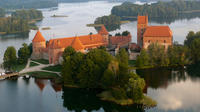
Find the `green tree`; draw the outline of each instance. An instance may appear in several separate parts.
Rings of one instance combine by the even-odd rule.
[[[136,66],[139,67],[148,66],[149,64],[149,56],[146,50],[144,49],[142,49],[139,56],[137,58],[136,62]]]
[[[127,65],[128,65],[129,56],[128,55],[127,51],[123,48],[121,49],[120,49],[116,56],[117,60],[118,58],[119,63],[121,63]]]
[[[169,65],[169,60],[167,56],[166,51],[164,47],[165,46],[160,45],[157,43],[153,43],[148,46],[148,49],[149,59],[150,57],[149,61],[150,65],[155,66],[165,66]]]
[[[140,101],[144,97],[143,94],[143,90],[145,86],[145,82],[144,79],[140,78],[137,74],[131,73],[131,77],[128,82],[128,89],[127,87],[128,93],[127,91],[128,96],[134,100],[136,102]]]
[[[70,46],[66,48],[65,49],[63,53],[63,58],[66,62],[66,58],[69,56],[71,56],[75,54],[76,52],[74,48]]]
[[[190,46],[191,60],[192,58],[193,63],[196,63],[200,62],[200,38],[197,38],[193,40]]]
[[[124,31],[123,33],[122,31],[122,36],[127,36],[131,33],[128,31]]]
[[[4,69],[8,70],[12,70],[12,69],[15,65],[17,63],[16,50],[13,46],[11,46],[7,48],[4,54],[3,63],[3,65]]]
[[[30,56],[30,50],[27,44],[23,43],[25,44],[22,44],[23,48],[22,46],[18,51],[18,63],[21,64],[27,63],[27,61]]]
[[[101,81],[103,88],[107,88],[112,87],[116,85],[116,80],[120,80],[118,74],[119,76],[119,64],[117,60],[112,60],[108,66],[108,69],[106,70],[105,71],[101,80]]]
[[[99,87],[99,82],[97,74],[98,71],[95,71],[99,69],[99,68],[91,59],[87,58],[86,58],[83,63],[81,67],[80,67],[82,71],[82,73],[81,71],[78,75],[78,77],[80,81],[80,87],[85,88],[95,88]]]
[[[64,77],[64,81],[68,83],[69,85],[69,83],[74,84],[78,84],[79,82],[77,75],[82,71],[80,66],[81,66],[84,60],[84,56],[86,55],[82,54],[84,53],[79,52],[75,53],[75,54],[71,56],[68,56],[64,59],[66,59],[63,63],[64,67],[62,73],[62,74]]]

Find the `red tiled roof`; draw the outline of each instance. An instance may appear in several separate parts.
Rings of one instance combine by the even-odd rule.
[[[99,34],[104,35],[108,35],[109,34],[107,30],[104,25],[102,25],[100,30],[98,32]]]
[[[139,24],[144,24],[148,23],[148,16],[138,16],[138,21],[137,19],[138,23]]]
[[[172,32],[169,27],[170,26],[148,26],[144,34],[144,37],[172,37]]]
[[[38,31],[35,36],[33,40],[31,41],[34,42],[42,42],[47,41],[45,39],[39,30]]]
[[[128,43],[131,42],[131,35],[127,35],[129,36],[116,36],[110,37],[111,44],[114,45],[123,45]]]
[[[54,40],[56,41],[52,41],[50,45],[50,48],[56,49],[59,48],[63,48],[63,46],[61,46],[61,44],[60,40]]]
[[[73,43],[72,41],[72,45],[71,45],[75,50],[79,50],[84,49],[84,47],[82,43],[80,41],[78,37],[75,37]]]
[[[65,48],[69,46],[75,47],[80,48],[81,45],[80,44],[84,45],[83,46],[83,47],[88,48],[101,45],[105,45],[107,43],[103,40],[105,39],[99,34],[94,34],[92,35],[87,35],[75,37],[70,37],[62,38],[52,39],[49,41],[49,45],[51,48],[55,48],[55,47],[53,43],[54,41],[58,41],[58,40],[60,41],[60,45],[59,46],[63,48]],[[77,38],[79,39],[75,41],[77,42],[73,42],[75,38]],[[72,45],[73,43],[73,46]],[[77,45],[79,46],[76,46]]]

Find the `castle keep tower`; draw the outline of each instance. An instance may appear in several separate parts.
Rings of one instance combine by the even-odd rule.
[[[39,30],[38,31],[35,36],[33,40],[32,41],[32,46],[33,52],[31,57],[33,58],[31,59],[39,59],[43,58],[43,51],[46,47],[46,42],[45,38],[44,38]]]
[[[137,31],[137,42],[138,46],[140,46],[141,49],[143,46],[143,35],[148,25],[148,16],[138,16]]]

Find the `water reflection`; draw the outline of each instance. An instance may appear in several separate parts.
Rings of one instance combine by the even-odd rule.
[[[151,22],[155,22],[161,24],[170,24],[178,20],[187,20],[188,21],[195,18],[199,18],[200,17],[200,13],[199,12],[195,12],[193,13],[189,13],[181,14],[177,17],[163,18],[152,18],[148,20]]]
[[[58,84],[54,83],[56,82],[51,81],[51,85],[55,92],[59,92],[62,91],[62,85]]]
[[[145,110],[142,108],[136,107],[136,105],[128,106],[121,106],[110,102],[102,101],[95,95],[99,93],[100,92],[94,91],[89,91],[81,89],[69,88],[63,88],[63,95],[62,97],[64,101],[63,103],[64,107],[65,107],[69,110],[77,112],[87,111],[88,112],[95,111],[116,112],[142,112]]]
[[[137,70],[137,72],[140,76],[144,78],[146,82],[146,90],[147,95],[151,97],[158,102],[158,103],[157,107],[147,110],[151,112],[158,111],[177,112],[181,111],[188,112],[198,112],[199,109],[200,111],[200,94],[199,96],[200,88],[200,81],[199,72],[198,72],[200,67],[196,65],[192,65],[194,66],[187,67],[186,71],[182,68],[174,68],[176,69],[166,68],[153,69],[143,70]],[[196,68],[193,67],[195,66]]]
[[[37,84],[37,85],[41,92],[42,90],[43,92],[44,86],[45,88],[44,80],[42,79],[35,79],[35,84]]]

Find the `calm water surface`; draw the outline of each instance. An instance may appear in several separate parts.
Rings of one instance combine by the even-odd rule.
[[[140,112],[199,112],[200,108],[200,94],[199,96],[200,88],[200,76],[199,71],[187,71],[180,69],[176,70],[170,69],[152,69],[148,70],[137,70],[138,74],[145,79],[146,83],[146,88],[144,89],[144,93],[151,97],[159,103],[156,107],[148,109],[143,108],[139,108],[135,105],[131,106],[120,106],[113,103],[102,101],[95,95],[99,92],[81,90],[83,89],[76,89],[64,88],[60,85],[55,84],[52,80],[36,79],[33,78],[27,79],[21,77],[17,79],[13,80],[8,80],[0,81],[0,111],[3,112],[72,112],[120,112],[131,112],[135,111]]]
[[[181,70],[160,69],[158,70],[149,70],[143,71],[139,70],[136,72],[142,76],[145,80],[147,85],[144,92],[158,102],[157,107],[149,109],[136,108],[136,106],[122,107],[112,103],[102,101],[97,98],[94,92],[90,92],[82,90],[62,88],[61,85],[56,85],[51,81],[31,78],[29,80],[21,78],[17,80],[8,80],[0,81],[0,112],[72,112],[83,112],[87,111],[98,112],[131,112],[136,111],[159,112],[199,112],[200,108],[200,73],[198,70],[200,67],[196,69],[187,71]],[[42,9],[45,18],[42,21],[37,23],[40,29],[44,27],[51,27],[51,30],[41,30],[42,33],[47,40],[52,38],[65,37],[87,34],[91,32],[96,33],[95,29],[91,27],[86,27],[86,24],[93,23],[96,17],[110,14],[110,9],[114,6],[122,3],[96,2],[86,2],[84,3],[65,3],[59,4],[58,10],[50,11],[47,9]],[[200,18],[194,18],[189,20],[187,19],[177,20],[169,24],[165,23],[163,25],[169,25],[173,32],[174,40],[182,44],[189,30],[200,31]],[[28,37],[18,37],[14,36],[4,37],[0,37],[0,63],[2,62],[4,50],[9,46],[14,46],[18,49],[22,43],[30,43],[36,32],[36,31],[31,30]],[[133,39],[132,37],[133,42],[136,42],[136,30],[137,21],[122,25],[120,30],[113,31],[111,34],[128,30],[132,33]],[[51,18],[53,14],[70,16],[65,18]],[[149,25],[160,25],[159,23],[154,22],[150,22]]]

